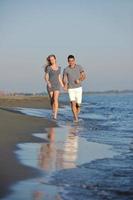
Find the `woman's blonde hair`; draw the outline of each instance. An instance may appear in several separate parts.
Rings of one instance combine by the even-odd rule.
[[[56,59],[56,56],[54,54],[50,54],[52,55],[49,55],[46,59],[45,71],[46,73],[47,67],[51,65],[50,58],[53,57]]]

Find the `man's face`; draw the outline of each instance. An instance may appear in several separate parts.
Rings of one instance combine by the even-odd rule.
[[[69,66],[75,66],[76,63],[74,58],[70,58],[68,61]]]

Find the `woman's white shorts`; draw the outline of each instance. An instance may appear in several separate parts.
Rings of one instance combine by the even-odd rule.
[[[76,103],[81,104],[82,100],[82,87],[77,87],[79,88],[72,88],[68,89],[68,93],[69,95],[70,101],[76,101]]]

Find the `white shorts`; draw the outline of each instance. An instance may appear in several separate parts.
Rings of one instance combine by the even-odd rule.
[[[77,87],[79,88],[72,88],[68,89],[68,93],[69,95],[70,101],[76,101],[76,103],[81,104],[82,100],[82,87]]]

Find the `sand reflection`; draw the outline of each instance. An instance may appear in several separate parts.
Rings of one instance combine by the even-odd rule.
[[[39,166],[43,169],[48,172],[54,171],[67,168],[72,168],[76,167],[76,163],[78,148],[78,137],[76,133],[77,128],[75,127],[67,127],[68,129],[68,134],[60,133],[60,137],[61,135],[65,138],[59,137],[63,139],[61,140],[57,140],[59,139],[55,137],[57,136],[55,131],[57,131],[57,128],[51,127],[48,131],[47,137],[48,141],[48,143],[45,143],[41,145],[39,156]]]

